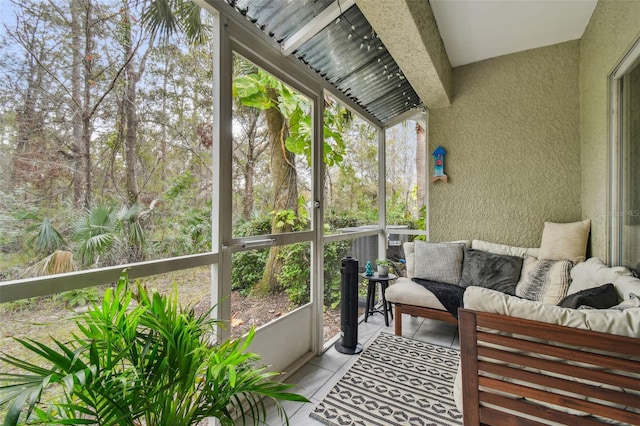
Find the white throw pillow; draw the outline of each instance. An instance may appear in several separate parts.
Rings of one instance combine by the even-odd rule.
[[[626,276],[631,275],[631,271],[623,266],[607,267],[599,258],[593,257],[588,259],[584,262],[580,262],[571,269],[571,277],[572,281],[567,294],[570,295],[589,288],[593,288],[608,283],[614,283],[621,276]]]
[[[515,294],[520,297],[542,303],[555,305],[563,299],[567,294],[570,282],[570,271],[573,264],[567,260],[558,260],[538,259],[534,257],[526,257],[523,262],[522,271],[521,275],[522,279],[517,285]]]
[[[619,276],[614,282],[617,291],[619,296],[623,301],[631,299],[631,294],[640,295],[640,279],[632,276]]]
[[[586,251],[590,227],[590,221],[588,219],[580,222],[566,223],[561,223],[545,222],[543,231],[541,244],[538,257],[541,259],[558,260],[570,260],[575,263],[584,261],[586,258]]]

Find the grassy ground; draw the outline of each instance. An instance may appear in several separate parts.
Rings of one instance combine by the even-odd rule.
[[[75,327],[72,318],[87,307],[68,308],[67,304],[70,300],[70,296],[64,297],[57,296],[40,298],[0,305],[0,352],[21,358],[29,358],[29,353],[14,341],[14,338],[30,339],[53,344],[51,337],[64,341],[70,338]],[[296,307],[290,303],[284,293],[261,298],[241,295],[234,291],[231,297],[232,319],[230,324],[232,337],[239,337],[246,333],[253,326],[258,327],[282,316]],[[163,292],[169,292],[177,284],[179,297],[183,305],[193,307],[197,313],[204,313],[209,309],[211,301],[210,291],[209,268],[203,267],[190,270],[149,277],[143,281],[147,287]],[[325,312],[324,341],[338,334],[340,325],[339,310]],[[0,371],[9,372],[8,366],[0,363]],[[82,299],[82,292],[74,296],[75,300]]]

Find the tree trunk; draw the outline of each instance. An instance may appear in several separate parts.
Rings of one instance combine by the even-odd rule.
[[[85,17],[83,21],[84,25],[84,57],[81,59],[84,64],[84,72],[83,81],[84,87],[82,115],[82,163],[84,175],[83,206],[88,209],[90,205],[92,188],[91,187],[92,166],[91,161],[91,146],[92,124],[91,120],[93,114],[91,110],[91,88],[93,83],[92,64],[92,59],[94,46],[93,39],[92,4],[91,0],[85,0]]]
[[[161,126],[160,158],[161,168],[161,181],[164,185],[167,179],[166,172],[167,138],[167,124]],[[167,73],[163,73],[162,78],[163,78],[162,115],[163,119],[169,116],[167,112],[167,103],[168,77]],[[165,49],[164,65],[165,69],[169,71],[171,70],[170,65],[171,57],[168,53],[170,49]]]
[[[428,168],[426,158],[426,131],[420,124],[416,122],[416,159],[417,189],[417,200],[416,200],[418,209],[427,204],[426,203],[425,197],[426,189],[425,187],[426,183],[426,171]]]
[[[243,108],[242,110],[246,112],[245,116],[247,120],[247,140],[246,163],[243,172],[244,180],[243,203],[243,218],[247,220],[253,218],[254,202],[254,193],[255,187],[254,183],[256,160],[259,154],[263,152],[263,149],[258,147],[257,135],[258,121],[262,111],[254,108]]]
[[[298,195],[297,190],[297,173],[295,167],[295,155],[285,149],[285,141],[288,135],[288,130],[285,118],[277,108],[273,107],[265,111],[271,154],[271,171],[273,183],[273,209],[275,213],[272,223],[272,234],[291,232],[293,228],[289,225],[277,227],[278,214],[287,211],[297,212]],[[282,262],[279,258],[282,247],[272,247],[270,252],[262,279],[255,291],[262,294],[276,292],[280,290],[277,280],[282,268]],[[277,99],[277,95],[274,89],[267,89],[268,96],[273,99]]]
[[[242,216],[245,220],[249,220],[253,217],[254,203],[254,189],[255,163],[255,159],[250,156],[247,156],[247,162],[243,172],[245,188],[244,187],[243,202],[243,209]]]
[[[129,206],[137,203],[139,192],[137,183],[136,168],[137,119],[136,100],[136,89],[139,76],[134,67],[134,62],[132,58],[133,52],[131,41],[132,37],[131,33],[130,14],[128,0],[123,0],[123,7],[121,11],[123,20],[122,24],[124,55],[123,59],[125,64],[124,72],[125,76],[125,86],[123,102],[123,125],[125,126],[124,137],[125,158],[126,172],[126,187],[127,201]]]
[[[92,5],[91,0],[72,0],[71,6],[72,54],[72,72],[71,87],[73,115],[72,120],[72,133],[73,141],[72,148],[74,165],[72,178],[74,195],[74,206],[79,207],[89,208],[91,196],[91,135],[92,131],[91,118],[91,99],[93,43],[92,34]],[[84,36],[84,47],[81,43]]]
[[[85,188],[83,182],[84,178],[83,157],[83,108],[81,92],[82,90],[82,28],[81,24],[82,0],[73,0],[70,5],[71,13],[72,56],[71,92],[73,113],[71,121],[72,133],[73,172],[72,176],[73,196],[73,202],[76,207],[83,207],[85,198],[83,192]]]

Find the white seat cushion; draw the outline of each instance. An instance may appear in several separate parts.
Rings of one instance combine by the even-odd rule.
[[[385,293],[386,299],[390,302],[431,308],[446,311],[445,307],[439,301],[434,294],[419,284],[412,281],[408,278],[400,277],[397,281],[388,287]]]
[[[464,307],[468,309],[533,320],[577,328],[624,336],[640,338],[640,309],[635,308],[627,309],[623,311],[607,309],[601,310],[579,310],[544,304],[511,296],[492,290],[479,287],[469,287],[464,294]]]

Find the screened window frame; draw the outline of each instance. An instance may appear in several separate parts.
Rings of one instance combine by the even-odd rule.
[[[621,60],[609,77],[609,111],[610,120],[609,125],[608,176],[609,180],[608,187],[607,232],[607,259],[609,264],[624,265],[624,251],[625,237],[624,233],[625,185],[625,156],[626,152],[625,145],[627,137],[626,120],[625,98],[623,94],[625,89],[624,82],[625,76],[629,75],[636,67],[640,66],[640,39],[638,39]]]

